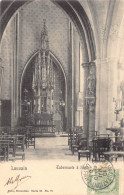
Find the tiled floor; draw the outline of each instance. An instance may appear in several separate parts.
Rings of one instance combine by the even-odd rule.
[[[25,149],[25,160],[61,160],[62,161],[66,160],[74,162],[78,162],[78,158],[77,153],[76,151],[73,156],[71,150],[69,150],[68,141],[68,137],[62,137],[59,135],[55,136],[57,137],[44,137],[36,138],[36,145],[35,150],[31,145],[29,149]],[[84,157],[80,159],[82,160],[80,161],[84,161],[87,159]],[[119,158],[118,160],[123,160],[123,158]]]
[[[69,149],[68,142],[68,138],[66,137],[62,137],[56,136],[58,137],[50,137],[36,138],[36,148],[31,147],[27,149],[25,149],[25,154],[26,160],[48,160],[59,159],[63,160],[78,161],[77,154],[76,152],[73,156],[72,153]]]

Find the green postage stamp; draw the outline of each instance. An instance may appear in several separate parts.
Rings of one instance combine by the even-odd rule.
[[[106,195],[106,194],[113,195],[119,195],[119,169],[115,170],[111,162],[106,161],[106,162],[97,162],[92,163],[90,162],[86,162],[82,167],[81,171],[81,175],[82,179],[87,186],[87,194],[90,195],[94,194],[95,195],[99,194]]]

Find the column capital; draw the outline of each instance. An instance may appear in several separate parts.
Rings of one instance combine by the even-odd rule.
[[[93,61],[89,62],[82,63],[82,67],[84,68],[87,67],[96,66],[95,62]]]
[[[82,67],[85,68],[90,66],[90,62],[84,62],[86,63],[82,63]]]
[[[90,66],[96,66],[95,62],[93,60],[91,63],[90,61]]]

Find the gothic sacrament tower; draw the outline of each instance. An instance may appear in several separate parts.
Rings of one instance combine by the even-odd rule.
[[[52,114],[53,112],[53,99],[54,81],[54,75],[52,59],[50,58],[49,49],[48,32],[47,32],[45,20],[44,19],[43,31],[42,29],[41,36],[41,47],[35,60],[35,62],[33,74],[32,88],[34,95],[34,113],[38,113],[42,114],[43,113]]]
[[[28,125],[32,124],[32,120],[36,126],[55,125],[56,129],[63,129],[63,124],[65,124],[64,119],[65,121],[65,78],[59,63],[49,50],[48,31],[47,33],[46,22],[44,19],[43,28],[43,29],[41,33],[40,42],[40,47],[37,53],[31,57],[31,59],[25,69],[24,75],[22,81],[22,94],[21,98],[22,104],[22,109],[21,114],[22,118],[26,119],[26,124]]]

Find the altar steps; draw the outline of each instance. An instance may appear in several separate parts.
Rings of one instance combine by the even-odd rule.
[[[56,137],[55,132],[36,132],[35,135],[35,137]]]

